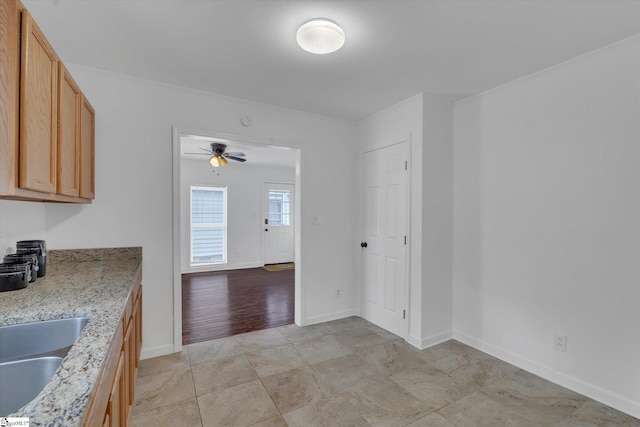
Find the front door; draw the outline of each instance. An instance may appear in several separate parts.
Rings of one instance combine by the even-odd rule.
[[[363,240],[361,244],[363,257],[363,309],[365,319],[401,337],[406,336],[406,316],[407,268],[406,264],[407,250],[406,240],[407,226],[407,194],[408,190],[407,151],[407,143],[405,142],[364,153],[363,160],[364,185]]]
[[[265,182],[263,189],[263,207],[264,263],[269,264],[293,262],[294,258],[294,188],[292,184],[273,183]]]

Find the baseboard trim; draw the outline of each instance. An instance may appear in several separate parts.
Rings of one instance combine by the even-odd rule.
[[[545,366],[524,357],[478,339],[459,331],[453,331],[453,337],[454,339],[481,351],[554,383],[564,387],[637,418],[640,418],[640,402],[636,402],[618,394],[557,371],[552,368]]]
[[[640,419],[640,402],[635,402],[625,397],[618,394],[588,383],[576,378],[554,371],[551,381],[584,395],[620,411],[628,414],[636,418]]]
[[[359,315],[355,309],[342,310],[342,311],[324,314],[315,316],[307,317],[303,320],[301,326],[309,326],[314,324],[336,320],[352,316],[356,316]]]
[[[254,268],[258,268],[263,266],[265,264],[258,262],[247,262],[249,263],[227,264],[214,264],[200,267],[188,268],[181,271],[181,274],[197,273],[208,272],[212,272],[228,270],[234,270]]]
[[[526,371],[547,379],[552,375],[553,370],[529,359],[520,356],[496,346],[490,344],[459,331],[454,331],[453,334],[454,339],[506,362],[514,365]]]
[[[173,344],[168,344],[149,348],[142,347],[141,352],[140,359],[143,360],[166,355],[174,353],[174,348]]]
[[[439,333],[428,336],[423,338],[415,336],[410,334],[407,340],[407,342],[418,349],[422,350],[452,339],[452,330],[447,330]]]

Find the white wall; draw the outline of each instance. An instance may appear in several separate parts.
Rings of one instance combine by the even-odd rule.
[[[454,255],[454,337],[508,361],[631,414],[640,417],[640,261],[640,37],[635,37],[455,104]],[[553,333],[568,335],[567,352],[552,349]]]
[[[262,186],[264,181],[295,183],[295,168],[251,164],[251,160],[242,164],[232,162],[225,168],[220,170],[218,175],[212,173],[212,169],[208,162],[208,157],[203,156],[203,160],[183,159],[181,163],[181,206],[182,272],[208,271],[256,267],[263,265],[262,239],[263,232],[262,211]],[[227,213],[228,219],[227,246],[228,250],[227,263],[200,267],[190,267],[190,189],[191,185],[211,185],[227,187]]]
[[[421,267],[423,272],[422,307],[422,325],[420,349],[451,338],[452,330],[453,304],[452,298],[453,228],[453,97],[423,93],[422,214],[422,250]]]
[[[451,277],[452,259],[452,194],[453,188],[452,97],[422,93],[357,123],[361,153],[404,141],[410,141],[410,233],[408,238],[410,247],[409,296],[409,332],[408,341],[421,349],[451,337],[452,309]],[[363,184],[359,173],[359,185]]]
[[[304,294],[302,319],[305,324],[346,316],[354,312],[356,274],[352,246],[356,236],[350,219],[356,216],[356,200],[354,163],[356,146],[353,124],[344,121],[186,89],[71,65],[70,71],[96,110],[96,200],[89,206],[47,204],[45,229],[48,246],[52,248],[76,248],[118,246],[143,246],[143,282],[145,286],[143,356],[148,357],[171,352],[173,347],[172,218],[172,125],[245,136],[249,138],[283,141],[302,150],[301,175],[302,257],[299,267]],[[254,117],[254,125],[247,129],[240,124],[240,117],[245,115]],[[330,165],[322,161],[328,152],[339,152]],[[312,214],[321,215],[321,225],[311,226]],[[336,300],[333,288],[339,286],[343,291],[343,297]],[[36,215],[42,205],[36,204],[33,211]]]
[[[28,240],[35,239],[40,240],[45,239],[45,203],[3,200],[0,200],[0,259],[3,254],[15,252],[15,243],[20,240]]]

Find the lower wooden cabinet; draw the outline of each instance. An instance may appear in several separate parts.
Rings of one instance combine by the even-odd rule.
[[[137,370],[139,365],[140,351],[142,341],[141,328],[141,316],[142,294],[142,290],[141,285],[135,296],[131,317],[128,328],[131,331],[127,341],[127,363],[129,379],[129,389],[128,393],[129,399],[129,415],[133,407],[135,395],[135,386],[137,379]]]
[[[142,341],[142,286],[138,283],[132,291],[124,311],[123,317],[105,364],[101,378],[85,422],[84,426],[123,427],[128,426],[133,406],[135,395],[135,385]]]
[[[120,351],[115,376],[108,399],[108,403],[103,424],[102,426],[117,427],[126,425],[127,420],[124,416],[123,411],[124,398],[123,393],[123,386],[126,382],[126,378],[124,378],[124,366],[123,368],[125,357],[124,352]]]

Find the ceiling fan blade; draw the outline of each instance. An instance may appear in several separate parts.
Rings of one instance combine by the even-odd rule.
[[[243,157],[245,157],[245,154],[241,152],[227,152],[223,154],[226,156]]]
[[[182,154],[198,155],[211,155],[211,153],[196,153],[190,152],[186,152]]]
[[[233,156],[229,155],[224,156],[229,159],[230,159],[241,162],[244,162],[248,159]]]
[[[200,149],[210,154],[212,154],[212,150],[203,148],[201,147],[197,147]]]

